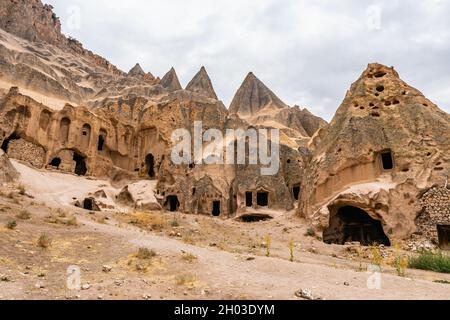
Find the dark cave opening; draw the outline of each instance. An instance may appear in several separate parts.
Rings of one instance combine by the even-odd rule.
[[[443,250],[450,250],[450,225],[438,225],[437,228],[438,233],[438,237],[439,247]]]
[[[87,171],[86,161],[85,157],[84,157],[77,153],[74,153],[73,159],[76,163],[74,173],[80,176],[82,176],[86,175]]]
[[[386,151],[381,154],[382,164],[384,170],[392,170],[394,167],[394,163],[392,153],[391,151]]]
[[[268,205],[268,196],[269,196],[268,192],[258,192],[257,195],[257,205],[261,207],[267,207]]]
[[[21,138],[14,132],[8,138],[3,141],[1,148],[5,153],[9,153],[8,152],[9,143],[13,140],[17,140]]]
[[[213,201],[213,204],[212,215],[216,217],[220,216],[221,212],[221,202],[219,201]]]
[[[251,192],[246,192],[245,196],[246,198],[246,207],[252,207],[253,205],[253,193]]]
[[[295,200],[299,200],[300,190],[300,186],[294,186],[293,189],[293,195]]]
[[[263,221],[267,221],[273,219],[273,217],[267,214],[251,213],[253,214],[245,214],[241,215],[238,219],[239,221],[247,223],[251,223]]]
[[[168,196],[166,199],[165,205],[167,209],[171,212],[179,211],[178,210],[180,204],[177,196],[171,195],[172,196]]]
[[[147,173],[150,178],[154,178],[155,177],[154,164],[154,157],[151,153],[146,156],[145,160],[147,171]]]
[[[330,218],[330,225],[328,229],[323,232],[323,242],[330,244],[338,244],[342,245],[348,242],[359,242],[365,246],[376,244],[390,246],[390,241],[384,232],[381,222],[370,217],[364,210],[351,206],[344,206],[338,210],[337,214]]]

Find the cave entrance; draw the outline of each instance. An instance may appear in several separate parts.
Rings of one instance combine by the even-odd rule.
[[[9,143],[13,140],[17,140],[21,138],[14,132],[8,138],[4,140],[1,146],[1,149],[6,153],[8,153],[8,149]]]
[[[171,195],[166,198],[166,203],[165,205],[167,209],[171,212],[179,211],[178,210],[180,204],[177,196]]]
[[[99,135],[98,140],[98,145],[97,150],[99,151],[103,151],[105,140],[103,136],[101,135]]]
[[[49,165],[54,167],[58,169],[59,169],[59,167],[61,164],[61,159],[58,157],[54,158],[53,158],[49,164]]]
[[[85,210],[89,210],[92,211],[94,206],[93,205],[93,201],[94,203],[93,199],[89,198],[85,198],[87,199],[84,199],[83,203],[83,207]]]
[[[85,157],[84,157],[77,153],[74,153],[73,159],[76,163],[74,173],[80,176],[82,176],[86,175],[87,171],[86,161]]]
[[[261,207],[267,207],[268,205],[268,196],[269,196],[268,192],[258,192],[257,195],[257,205]]]
[[[213,204],[212,215],[216,217],[220,216],[221,212],[221,202],[219,201],[213,201]]]
[[[252,207],[253,205],[253,193],[251,192],[247,192],[245,193],[246,201],[246,207]]]
[[[154,157],[151,153],[146,156],[145,160],[147,171],[147,173],[150,178],[154,178],[155,177],[154,164]]]
[[[450,225],[438,225],[437,227],[438,235],[439,247],[443,250],[450,250]]]
[[[390,246],[389,238],[385,234],[381,222],[370,217],[364,210],[351,206],[346,206],[339,209],[336,215],[330,218],[330,225],[328,229],[324,231],[323,236],[324,242],[330,244],[338,244],[342,245],[348,242],[359,242],[363,245],[384,244],[382,245]]]
[[[295,200],[299,200],[300,190],[300,186],[296,185],[298,186],[294,186],[293,189],[293,195]]]
[[[389,150],[381,153],[381,157],[383,169],[386,170],[392,170],[394,167],[394,162],[392,154],[393,153]]]
[[[237,220],[243,222],[247,223],[251,223],[263,221],[267,221],[273,219],[273,217],[267,214],[252,213],[250,214],[245,214],[239,217]]]

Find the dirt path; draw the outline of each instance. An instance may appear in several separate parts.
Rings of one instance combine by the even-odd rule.
[[[204,248],[186,244],[180,241],[153,235],[143,235],[131,230],[118,229],[112,226],[100,225],[87,221],[87,225],[91,228],[96,228],[98,232],[107,233],[114,237],[120,236],[138,247],[150,247],[159,252],[176,254],[182,251],[192,253],[198,257],[197,271],[196,275],[200,280],[210,284],[213,289],[218,292],[238,292],[244,297],[259,299],[296,299],[294,292],[300,289],[310,290],[315,295],[325,299],[374,299],[378,300],[387,299],[450,299],[450,287],[424,280],[411,279],[385,274],[381,274],[381,289],[368,289],[367,282],[371,274],[323,266],[318,263],[305,263],[297,262],[293,263],[279,258],[257,257],[253,260],[247,261],[248,255],[233,254],[215,249]]]

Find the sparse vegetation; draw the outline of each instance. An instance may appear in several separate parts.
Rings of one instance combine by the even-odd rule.
[[[179,227],[179,223],[178,220],[175,219],[170,222],[170,226],[174,228]]]
[[[198,257],[191,253],[184,253],[182,257],[183,260],[189,263],[192,263],[198,259]]]
[[[441,284],[450,284],[450,281],[444,280],[437,280],[433,281],[433,282]]]
[[[308,228],[305,234],[305,236],[314,237],[316,236],[316,233],[314,229],[312,228]]]
[[[289,244],[290,257],[290,261],[293,262],[294,262],[295,259],[294,254],[295,248],[295,244],[293,240],[291,240]]]
[[[67,220],[67,225],[70,226],[78,226],[78,222],[76,217],[74,216],[73,216]]]
[[[23,185],[19,185],[18,190],[19,190],[19,194],[21,195],[25,195],[26,191],[25,186]]]
[[[266,254],[267,257],[270,257],[271,252],[271,248],[272,240],[270,236],[271,235],[267,235],[265,238],[265,242]]]
[[[377,245],[374,245],[370,246],[370,254],[371,264],[379,267],[380,271],[382,271],[382,267],[384,260],[381,251],[380,247]]]
[[[395,244],[395,253],[394,264],[397,274],[398,275],[403,277],[404,275],[405,277],[407,266],[408,268],[408,259],[406,256],[401,254],[400,249],[400,244],[396,243],[398,244]]]
[[[409,267],[414,269],[427,270],[442,273],[450,273],[450,257],[441,252],[422,252],[418,256],[410,257],[408,263]]]
[[[13,221],[10,221],[6,223],[6,227],[11,230],[14,230],[17,226],[17,222],[15,220],[11,220]]]
[[[157,255],[155,251],[154,250],[143,247],[139,248],[137,253],[136,254],[136,258],[140,259],[145,260],[151,259]]]
[[[51,240],[46,233],[42,233],[38,239],[37,242],[37,246],[41,248],[46,249],[51,246]]]
[[[23,220],[27,220],[31,219],[31,214],[30,212],[26,210],[23,210],[21,211],[15,216],[19,219]]]
[[[149,229],[153,231],[160,231],[164,230],[167,226],[167,222],[165,218],[160,214],[146,213],[140,212],[136,212],[132,214],[131,213],[131,218],[129,223],[130,223],[144,229]]]
[[[356,271],[361,272],[365,271],[363,267],[363,252],[361,247],[358,247],[356,250],[358,260],[359,264],[358,270]]]

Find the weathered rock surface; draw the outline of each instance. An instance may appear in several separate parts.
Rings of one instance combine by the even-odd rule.
[[[215,99],[217,100],[218,98],[215,92],[211,81],[207,72],[204,66],[200,70],[189,83],[186,88],[186,90],[199,93],[204,95],[210,98]]]
[[[321,230],[328,228],[331,219],[343,206],[351,206],[362,209],[372,218],[381,222],[385,233],[392,240],[407,239],[416,229],[414,222],[420,210],[418,195],[421,189],[429,187],[434,184],[443,185],[450,173],[450,116],[441,110],[418,91],[401,80],[395,70],[379,64],[370,64],[359,79],[352,85],[330,125],[321,129],[313,138],[309,146],[315,151],[305,170],[302,183],[302,192],[299,207],[299,213],[307,218]]]
[[[251,72],[250,72],[244,80],[244,81],[238,90],[232,101],[229,109],[230,113],[235,113],[242,116],[254,115],[263,109],[269,107],[273,109],[281,109],[288,106],[283,102],[263,83]]]
[[[170,91],[173,91],[182,90],[182,87],[179,81],[178,77],[174,68],[172,67],[161,80],[161,82],[160,82],[162,86]]]
[[[7,183],[12,182],[16,179],[17,179],[19,175],[9,160],[8,156],[1,150],[0,151],[0,184],[3,183]]]

